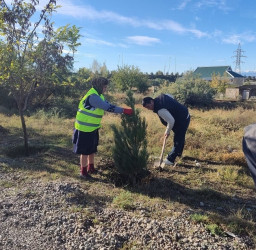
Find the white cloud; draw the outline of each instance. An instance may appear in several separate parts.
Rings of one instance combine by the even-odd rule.
[[[208,34],[199,30],[194,28],[192,29],[183,27],[182,25],[174,21],[170,20],[165,20],[161,22],[154,22],[156,23],[150,22],[145,22],[144,25],[151,28],[159,30],[169,30],[180,34],[191,33],[197,37],[201,38],[202,37],[207,37],[208,35]]]
[[[197,2],[196,5],[197,8],[210,7],[216,7],[221,10],[224,11],[232,10],[231,9],[230,4],[229,6],[226,2],[226,0],[201,0]]]
[[[229,44],[236,44],[240,43],[244,41],[248,42],[252,42],[256,41],[256,34],[250,33],[244,33],[240,34],[234,34],[229,36],[222,39],[223,42]]]
[[[155,43],[159,43],[161,41],[157,38],[150,37],[144,36],[131,36],[127,37],[127,39],[128,42],[140,45],[151,45]]]
[[[89,38],[85,38],[84,41],[85,39],[85,43],[89,44],[98,45],[103,45],[110,46],[114,47],[115,45],[115,44],[102,40],[95,39]]]
[[[82,6],[75,5],[70,1],[65,1],[65,0],[61,2],[61,6],[58,10],[57,13],[65,15],[74,17],[75,18],[82,18],[92,20],[99,20],[112,22],[123,23],[127,23],[131,25],[137,26],[138,22],[137,21],[127,17],[119,15],[113,12],[109,11],[98,11],[93,8],[94,7],[84,5]]]
[[[160,30],[169,30],[180,34],[191,33],[197,37],[201,38],[208,35],[206,33],[196,29],[191,29],[183,27],[182,25],[172,20],[164,20],[156,21],[146,20],[142,20],[135,18],[126,17],[110,11],[96,11],[93,7],[89,6],[82,6],[74,5],[71,1],[63,0],[61,4],[63,7],[59,8],[57,13],[65,15],[72,16],[76,18],[80,18],[92,20],[99,20],[102,22],[113,22],[119,24],[127,24],[136,27],[146,27],[151,29]]]
[[[180,3],[180,5],[176,8],[180,10],[184,9],[191,0],[185,0]]]

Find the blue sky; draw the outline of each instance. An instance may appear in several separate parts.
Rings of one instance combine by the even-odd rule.
[[[246,57],[241,58],[241,71],[256,71],[256,0],[161,0],[155,1],[151,0],[72,0],[58,0],[57,4],[63,6],[53,15],[52,19],[57,27],[67,24],[74,25],[81,28],[81,44],[75,56],[75,68],[85,67],[90,68],[94,59],[101,64],[105,63],[109,70],[114,70],[123,65],[135,65],[143,72],[154,73],[158,71],[180,73],[190,70],[194,70],[199,66],[218,66],[229,65],[235,71],[235,53],[239,42]]]

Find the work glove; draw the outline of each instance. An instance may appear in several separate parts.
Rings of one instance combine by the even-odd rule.
[[[129,108],[129,109],[124,108],[123,111],[124,114],[128,115],[132,115],[133,111],[133,110]]]

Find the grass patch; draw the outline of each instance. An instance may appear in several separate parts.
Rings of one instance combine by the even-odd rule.
[[[14,145],[16,146],[9,147],[4,150],[4,153],[7,157],[14,158],[24,157],[25,155],[25,150],[24,145]],[[47,151],[51,147],[43,145],[42,146],[38,145],[30,145],[29,148],[29,154],[32,155],[33,155]]]
[[[25,196],[23,197],[29,198],[33,198],[37,196],[37,192],[33,190],[26,190],[23,195]]]
[[[148,166],[153,176],[139,185],[128,190],[126,185],[115,186],[114,181],[110,176],[117,178],[117,174],[113,176],[114,166],[111,149],[114,141],[111,124],[120,124],[120,115],[104,114],[100,131],[100,143],[95,161],[98,172],[91,181],[78,179],[79,169],[79,156],[73,154],[71,140],[74,123],[74,119],[61,118],[59,113],[48,114],[26,117],[30,143],[32,144],[30,157],[24,157],[22,131],[19,117],[0,114],[0,127],[4,133],[0,133],[0,157],[2,162],[0,166],[0,173],[8,174],[8,180],[2,179],[0,183],[2,189],[6,192],[18,192],[19,188],[6,190],[14,186],[35,181],[42,182],[71,182],[78,183],[86,192],[68,194],[66,199],[74,205],[68,212],[81,214],[93,224],[101,223],[91,211],[87,211],[86,206],[99,208],[108,207],[128,210],[138,216],[143,212],[147,216],[160,220],[164,217],[178,216],[184,211],[193,210],[191,220],[206,225],[211,233],[216,235],[221,234],[221,230],[233,232],[238,235],[249,235],[252,239],[256,233],[255,187],[245,164],[241,145],[244,125],[254,123],[255,111],[240,108],[229,110],[217,109],[204,111],[190,108],[191,122],[186,138],[186,142],[183,155],[185,159],[179,160],[176,168],[166,168],[162,173],[153,169],[153,159]],[[142,108],[139,103],[135,106],[140,109],[148,124],[148,151],[152,159],[159,158],[161,151],[165,128],[161,123],[157,115]],[[164,157],[171,150],[173,137],[172,133],[167,141]],[[134,242],[128,242],[122,249],[141,248]],[[246,213],[248,207],[241,211],[241,204],[252,204],[250,213]],[[28,190],[23,194],[29,198],[37,194],[32,190]],[[221,124],[219,127],[216,117],[220,117]],[[242,117],[243,121],[238,121],[235,116]],[[195,165],[195,160],[201,163],[199,167]],[[18,168],[20,175],[14,175]],[[204,202],[204,206],[200,206],[200,202]],[[239,122],[239,127],[234,123]],[[58,126],[61,121],[62,127]],[[199,209],[202,214],[198,213]]]
[[[197,191],[197,195],[198,195],[202,198],[200,199],[209,200],[217,200],[219,201],[226,200],[226,196],[225,198],[224,195],[208,187],[202,187],[201,189]]]
[[[209,217],[206,215],[199,214],[195,213],[196,214],[193,214],[190,216],[191,220],[196,222],[199,223],[207,223],[209,221]]]
[[[217,175],[219,176],[220,180],[223,180],[229,182],[236,182],[238,180],[239,176],[238,170],[231,166],[228,166],[225,168],[218,169]]]
[[[225,235],[223,229],[222,231],[221,227],[216,224],[208,224],[210,225],[206,225],[206,229],[213,235],[225,236],[223,235]]]
[[[0,182],[0,186],[3,188],[9,188],[17,186],[16,185],[13,181],[9,181],[1,180]]]
[[[121,249],[120,247],[120,250],[134,250],[141,249],[146,249],[144,250],[149,249],[145,247],[143,248],[141,245],[141,243],[139,243],[136,241],[129,241],[131,242],[124,243]]]
[[[122,191],[118,196],[114,197],[113,201],[113,205],[116,207],[126,210],[133,210],[135,209],[134,202],[133,194],[127,191]]]
[[[224,235],[224,232],[222,228],[216,224],[215,223],[211,223],[209,216],[201,214],[195,213],[190,216],[191,220],[196,222],[197,223],[201,223],[205,224],[205,228],[213,235],[217,235],[222,236]]]

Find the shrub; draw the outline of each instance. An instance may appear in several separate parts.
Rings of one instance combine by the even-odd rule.
[[[118,66],[118,70],[114,72],[111,79],[115,84],[117,88],[123,91],[130,90],[135,87],[140,93],[144,93],[148,88],[147,81],[147,79],[138,67],[126,65],[119,67]]]
[[[191,73],[187,73],[182,77],[177,79],[176,82],[160,90],[157,94],[163,93],[163,90],[165,90],[165,93],[168,92],[174,96],[178,101],[186,105],[197,106],[207,106],[212,103],[212,101],[216,91],[210,86],[210,83],[196,76]]]

